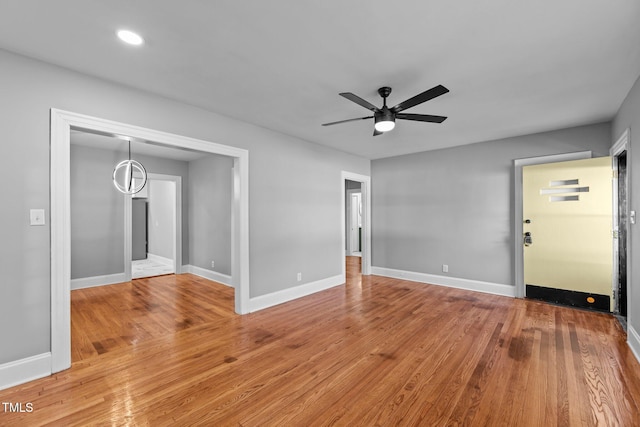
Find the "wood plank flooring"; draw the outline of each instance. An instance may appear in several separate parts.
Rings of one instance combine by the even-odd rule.
[[[72,362],[75,362],[119,348],[137,344],[154,337],[161,337],[194,326],[234,316],[234,293],[232,288],[223,286],[194,275],[163,275],[115,285],[82,289],[71,293]]]
[[[386,425],[555,426],[640,426],[640,366],[625,343],[625,333],[610,315],[375,276],[359,276],[359,258],[348,259],[347,284],[243,317],[233,313],[233,289],[191,275],[167,276],[72,292],[73,364],[70,370],[0,392],[0,402],[32,403],[33,413],[3,413],[0,406],[0,425],[166,425],[245,426]]]

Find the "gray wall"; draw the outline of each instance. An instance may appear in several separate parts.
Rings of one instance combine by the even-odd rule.
[[[175,208],[176,186],[174,182],[159,180],[150,180],[148,184],[149,185],[148,210],[148,253],[162,257],[172,259],[174,252],[174,242],[173,237],[175,218]]]
[[[607,155],[611,140],[609,123],[510,138],[427,152],[372,161],[372,266],[381,267],[510,285],[515,285],[513,245],[514,188],[513,163],[515,159],[570,152],[592,150],[595,156]],[[449,273],[442,273],[442,264],[449,264]]]
[[[71,145],[71,278],[74,279],[121,273],[124,271],[124,196],[115,189],[111,179],[114,166],[123,159],[119,152]]]
[[[231,224],[232,176],[233,160],[227,157],[215,155],[211,155],[189,163],[190,169],[190,185],[189,190],[190,210],[190,240],[191,265],[231,276]],[[211,268],[211,261],[215,261],[215,268]]]
[[[49,127],[49,109],[55,108],[211,141],[249,150],[250,274],[250,295],[254,297],[297,286],[296,272],[302,272],[304,283],[339,275],[342,271],[341,187],[340,170],[369,175],[369,160],[314,144],[168,99],[101,80],[0,50],[0,91],[3,101],[0,105],[0,131],[5,167],[0,168],[1,198],[9,202],[0,209],[0,237],[5,244],[0,250],[0,268],[4,276],[0,289],[0,324],[13,326],[0,330],[0,364],[44,353],[50,351],[50,326]],[[47,226],[29,227],[29,208],[46,208]],[[188,229],[183,228],[183,259],[188,260]],[[183,208],[183,223],[189,223]],[[183,179],[183,196],[188,192]],[[188,196],[183,198],[183,206],[188,203]]]
[[[120,194],[113,186],[111,179],[114,165],[127,157],[126,144],[114,138],[114,150],[108,150],[71,144],[71,278],[76,279],[124,272],[124,195]],[[183,264],[189,264],[189,244],[188,199],[189,171],[188,162],[143,155],[132,156],[144,165],[147,172],[153,173],[182,176],[183,201],[182,206]],[[171,258],[172,254],[166,255],[167,250],[159,250],[163,253],[154,254]]]
[[[613,122],[611,139],[614,143],[628,127],[630,131],[630,147],[628,151],[628,164],[630,193],[629,198],[629,210],[640,211],[637,201],[640,201],[640,150],[638,141],[640,141],[640,77],[635,83],[627,96]],[[629,272],[628,290],[631,300],[628,306],[628,317],[630,324],[636,332],[640,332],[640,270],[635,266],[640,266],[640,230],[637,225],[631,225],[629,231],[631,252],[628,260]]]

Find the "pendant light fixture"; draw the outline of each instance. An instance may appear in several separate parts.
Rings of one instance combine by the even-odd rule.
[[[147,182],[147,173],[143,165],[137,161],[131,159],[131,141],[129,138],[128,145],[128,160],[123,160],[115,166],[112,176],[113,184],[117,190],[124,194],[132,195],[137,193],[143,189]],[[136,175],[141,175],[140,182],[136,183],[137,179],[134,179],[134,170],[136,171]]]

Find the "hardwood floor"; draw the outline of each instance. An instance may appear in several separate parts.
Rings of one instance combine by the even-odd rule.
[[[193,275],[163,275],[115,285],[82,289],[71,293],[72,362],[76,362],[120,348],[138,344],[151,338],[166,336],[191,327],[235,316],[234,311],[234,294],[233,289]]]
[[[73,292],[73,368],[43,379],[0,392],[0,402],[32,403],[33,413],[0,413],[0,425],[238,425],[249,426],[372,425],[575,426],[591,425],[636,426],[640,423],[640,367],[625,343],[626,335],[612,316],[549,305],[533,301],[501,297],[374,276],[359,276],[359,258],[349,260],[347,284],[246,316],[233,314],[233,289],[190,275],[168,276]]]

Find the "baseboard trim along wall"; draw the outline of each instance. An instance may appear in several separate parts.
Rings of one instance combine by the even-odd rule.
[[[125,282],[126,278],[125,273],[121,273],[83,278],[73,279],[71,280],[70,285],[71,290],[81,289]]]
[[[308,283],[261,296],[250,298],[249,305],[249,311],[252,312],[261,310],[306,296],[337,286],[345,284],[345,279],[343,275],[335,276]]]
[[[149,253],[147,253],[147,258],[148,260],[157,262],[161,264],[166,265],[173,267],[174,267],[174,263],[173,259],[168,258],[153,254]]]
[[[45,377],[51,374],[51,354],[49,352],[0,365],[0,390],[8,388],[34,380]]]
[[[372,274],[392,278],[408,280],[423,283],[449,287],[505,296],[515,297],[515,286],[460,278],[408,271],[379,267],[372,267]]]
[[[227,275],[210,270],[195,266],[191,265],[182,265],[182,273],[190,273],[222,284],[231,287],[233,287],[232,279],[230,275]]]
[[[640,362],[640,335],[631,325],[627,324],[627,342],[638,362]]]
[[[72,279],[70,286],[72,290],[94,287],[107,285],[126,282],[125,273],[116,273],[118,274],[104,275],[84,278]],[[228,286],[233,287],[232,283],[231,276],[223,274],[210,270],[190,265],[186,265],[182,266],[182,273],[190,273]]]

